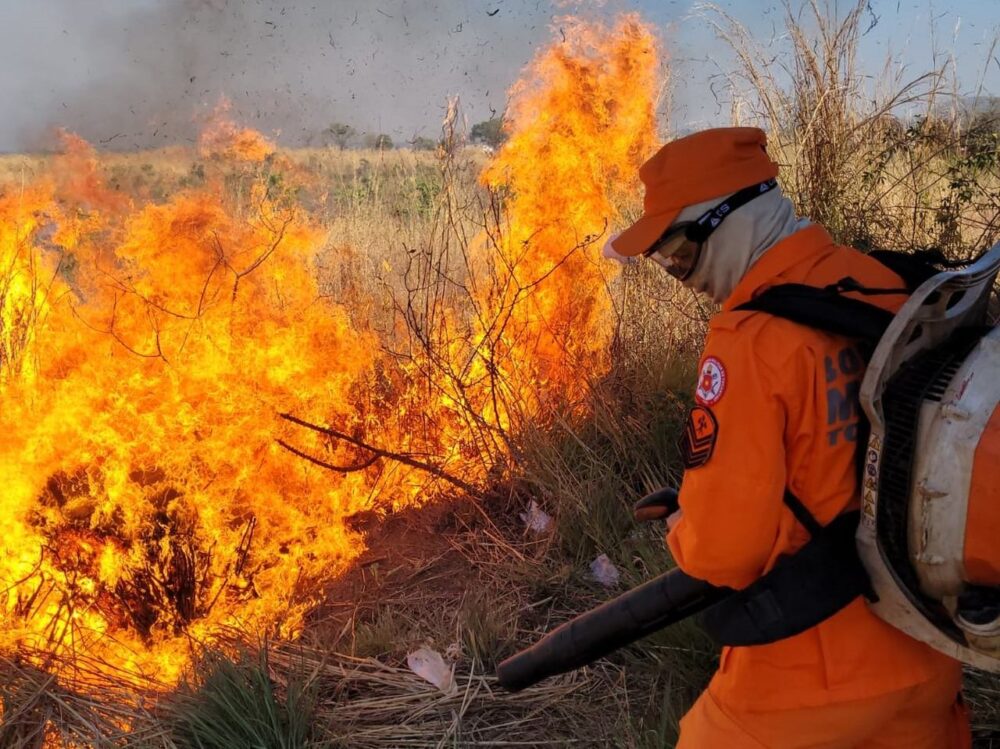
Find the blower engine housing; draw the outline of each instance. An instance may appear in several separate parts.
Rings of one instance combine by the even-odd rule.
[[[861,388],[861,403],[871,427],[862,473],[862,515],[857,537],[859,551],[878,599],[872,606],[877,615],[910,635],[958,659],[987,670],[1000,671],[1000,328],[985,325],[989,303],[1000,262],[999,244],[967,268],[937,274],[919,287],[893,320],[875,350]]]

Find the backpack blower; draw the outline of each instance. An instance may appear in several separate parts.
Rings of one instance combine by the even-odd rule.
[[[829,617],[863,594],[877,616],[918,640],[976,668],[1000,673],[1000,328],[988,323],[990,299],[1000,266],[1000,243],[968,265],[951,264],[938,254],[871,253],[905,280],[910,297],[896,315],[842,293],[897,293],[901,290],[867,290],[849,278],[824,289],[788,283],[770,288],[739,309],[764,312],[825,331],[859,339],[872,349],[859,398],[870,432],[860,460],[861,511],[845,513],[822,528],[795,497],[786,492],[785,502],[810,531],[812,540],[746,589],[738,591],[716,587],[673,569],[561,625],[531,647],[501,662],[496,673],[501,686],[514,691],[588,664],[655,631],[694,615],[719,644],[741,646],[769,643],[801,633]],[[677,493],[663,488],[636,504],[636,519],[661,518],[677,508]]]

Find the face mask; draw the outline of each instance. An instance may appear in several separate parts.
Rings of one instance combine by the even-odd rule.
[[[776,179],[772,179],[750,186],[730,195],[692,220],[676,220],[661,237],[644,255],[653,259],[678,280],[685,281],[691,276],[698,263],[703,247],[710,237],[735,210],[743,206],[777,188]]]
[[[724,302],[749,269],[770,247],[809,224],[808,220],[796,218],[792,203],[783,195],[777,186],[737,210],[731,211],[704,243],[682,280],[685,285],[698,292],[705,293],[718,303]],[[717,199],[685,208],[674,225],[695,221],[713,207],[722,204]]]

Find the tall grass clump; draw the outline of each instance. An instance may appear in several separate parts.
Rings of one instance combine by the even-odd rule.
[[[254,653],[245,650],[236,658],[212,651],[205,653],[193,672],[193,677],[165,701],[166,723],[171,727],[170,741],[176,749],[230,749],[234,747],[252,747],[256,749],[302,749],[316,745],[311,742],[317,698],[316,685],[301,668],[289,667],[286,673],[278,674],[269,659],[267,646]]]
[[[877,20],[866,0],[857,0],[842,14],[830,0],[810,0],[800,3],[785,2],[784,50],[776,56],[771,45],[754,38],[737,20],[716,6],[703,5],[703,12],[720,37],[735,52],[736,68],[728,72],[735,124],[761,125],[769,132],[769,150],[780,163],[782,185],[801,213],[826,226],[838,241],[865,249],[908,249],[938,247],[954,257],[967,257],[1000,239],[1000,161],[996,147],[997,119],[977,114],[986,98],[980,89],[965,97],[953,85],[949,58],[924,73],[908,77],[888,59],[874,82],[859,66],[859,42]]]

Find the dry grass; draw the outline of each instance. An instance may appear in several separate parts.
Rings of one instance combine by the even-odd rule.
[[[982,148],[971,135],[969,118],[953,85],[949,62],[912,76],[887,61],[880,77],[873,81],[860,70],[857,47],[871,20],[869,3],[856,0],[838,17],[835,4],[821,0],[785,4],[787,42],[781,54],[773,54],[782,41],[755,39],[737,20],[715,5],[702,8],[719,37],[735,51],[739,65],[728,73],[735,123],[760,125],[769,131],[769,149],[782,166],[781,183],[802,213],[827,226],[838,240],[861,248],[896,249],[937,246],[959,256],[991,246],[1000,236],[1000,171],[994,138],[992,148]],[[982,60],[988,64],[992,49]]]

